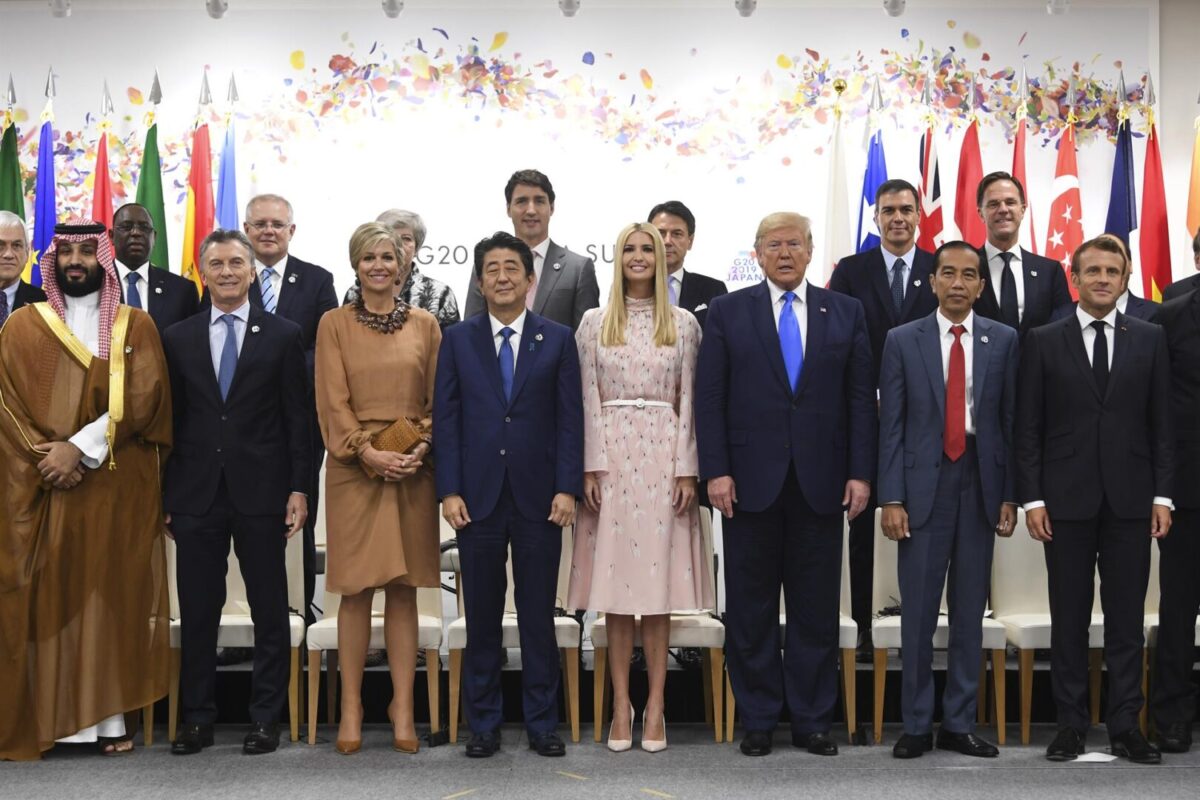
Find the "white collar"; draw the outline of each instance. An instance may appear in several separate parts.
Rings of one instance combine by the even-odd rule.
[[[1083,310],[1082,306],[1076,305],[1076,315],[1082,329],[1089,326],[1098,319]],[[1115,306],[1107,315],[1100,319],[1108,325],[1115,328],[1115,320],[1117,313]]]
[[[898,258],[903,258],[907,268],[911,269],[914,265],[914,260],[916,247],[915,242],[907,252],[900,256],[893,254],[881,245],[880,250],[883,256],[888,273],[891,273]]]
[[[523,327],[525,323],[527,315],[527,311],[523,310],[517,318],[513,322],[506,326],[489,313],[489,318],[491,326],[493,338],[500,336],[501,330],[505,327],[511,328],[518,337],[522,335]]]
[[[985,251],[987,258],[987,262],[989,263],[1003,252],[1011,253],[1013,257],[1011,261],[1019,263],[1022,262],[1022,251],[1019,242],[1007,251],[1002,251],[988,240],[985,244]]]
[[[250,305],[248,298],[240,307],[231,312],[225,312],[220,310],[214,305],[211,306],[210,320],[210,324],[214,324],[220,320],[226,313],[229,313],[244,322],[248,320]]]
[[[65,307],[73,310],[87,310],[98,309],[100,304],[101,292],[98,290],[87,295],[79,297],[71,296],[63,293],[63,298]]]
[[[148,281],[148,271],[149,261],[145,262],[140,266],[136,268],[129,267],[119,260],[115,260],[115,264],[122,273],[122,281],[126,282],[128,273],[135,273],[144,279]]]
[[[268,265],[255,259],[256,273],[260,279],[263,272],[267,269],[272,269],[275,275],[281,277],[285,272],[289,256],[286,255],[273,265]]]
[[[533,253],[541,257],[542,261],[544,262],[546,258],[550,244],[550,240],[548,236],[536,246],[530,248]]]
[[[973,311],[969,312],[966,318],[960,323],[954,323],[944,316],[940,308],[936,312],[936,319],[939,329],[940,336],[944,337],[949,333],[952,326],[956,324],[961,324],[965,329],[966,335],[973,335],[974,323],[974,316]]]
[[[786,290],[780,287],[769,279],[766,279],[767,286],[771,297],[772,306],[778,305]],[[807,299],[807,291],[808,285],[806,280],[802,280],[800,284],[793,291],[797,300],[806,305]]]

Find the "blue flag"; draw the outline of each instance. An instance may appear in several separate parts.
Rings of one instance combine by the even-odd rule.
[[[856,240],[858,253],[880,246],[880,236],[874,220],[876,192],[879,186],[888,180],[882,137],[882,132],[877,130],[872,136],[869,143],[860,204],[860,212]]]
[[[56,197],[56,181],[54,165],[54,141],[51,121],[47,120],[40,128],[34,207],[33,255],[29,281],[32,285],[42,286],[42,278],[38,261],[52,241],[57,220]]]
[[[1128,120],[1122,120],[1119,125],[1116,143],[1116,151],[1108,211],[1104,231],[1115,235],[1122,239],[1128,248],[1130,232],[1138,227],[1136,203],[1136,194],[1131,129]]]
[[[235,146],[234,128],[231,121],[225,135],[220,162],[218,187],[216,201],[217,227],[227,230],[240,230],[236,185]]]

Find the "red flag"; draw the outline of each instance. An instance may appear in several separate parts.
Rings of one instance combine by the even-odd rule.
[[[978,211],[976,200],[977,188],[983,176],[978,131],[978,121],[973,118],[963,139],[958,170],[954,219],[959,231],[961,238],[977,248],[982,248],[986,240],[986,226]]]
[[[918,247],[929,252],[935,251],[943,242],[943,221],[939,167],[934,140],[934,131],[931,125],[922,138],[920,151],[921,185],[919,230]]]
[[[204,290],[199,271],[200,261],[199,253],[201,244],[214,227],[215,212],[212,185],[212,166],[208,124],[201,124],[194,131],[185,217],[183,252],[181,263],[181,274],[194,282],[200,294]]]
[[[1032,204],[1029,194],[1029,185],[1026,179],[1025,154],[1026,126],[1023,116],[1018,124],[1014,147],[1014,153],[1013,166],[1011,174],[1021,185],[1025,193],[1026,207],[1019,233],[1019,244],[1034,254],[1039,252],[1036,243],[1036,237],[1033,230],[1033,221]]]
[[[1075,250],[1083,241],[1082,216],[1073,124],[1068,124],[1060,138],[1055,176],[1052,188],[1053,198],[1049,215],[1045,253],[1047,257],[1061,263],[1069,278],[1071,258]],[[1078,299],[1077,291],[1071,286],[1072,297]]]
[[[109,174],[109,165],[107,153],[107,143],[108,133],[106,126],[102,126],[97,152],[94,174],[94,188],[91,217],[93,221],[104,224],[108,229],[112,229],[113,215],[112,190]]]
[[[1140,225],[1140,259],[1143,282],[1143,297],[1161,302],[1162,290],[1172,282],[1172,271],[1169,234],[1161,158],[1156,126],[1151,122],[1146,149]]]

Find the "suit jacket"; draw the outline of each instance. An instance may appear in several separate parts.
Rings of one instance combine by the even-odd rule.
[[[1052,321],[1056,310],[1071,306],[1073,302],[1062,266],[1059,262],[1034,254],[1021,248],[1024,291],[1024,308],[1019,327],[1020,339],[1023,343],[1028,331]],[[975,314],[994,320],[1001,320],[998,298],[1001,287],[993,285],[985,249],[979,249],[980,263],[985,270],[983,274],[986,284],[980,297],[974,305]]]
[[[1170,368],[1166,334],[1160,326],[1117,313],[1108,386],[1103,398],[1096,384],[1084,345],[1079,320],[1074,315],[1029,332],[1023,340],[1019,371],[1016,439],[1018,500],[1023,504],[1039,500],[1044,501],[1051,519],[1084,520],[1098,515],[1103,498],[1118,517],[1128,519],[1150,518],[1153,497],[1172,497],[1174,449],[1170,421]]]
[[[151,266],[148,270],[151,296],[148,300],[148,312],[161,335],[166,329],[177,323],[198,313],[200,303],[195,283],[188,279],[164,269]],[[123,303],[125,287],[122,282],[121,289]]]
[[[585,311],[599,306],[599,292],[593,260],[562,247],[551,240],[544,259],[541,277],[537,285],[532,311],[536,314],[576,330]],[[486,308],[477,280],[471,275],[465,307],[465,317],[469,318],[483,313]]]
[[[1128,297],[1124,313],[1128,316],[1150,322],[1155,322],[1157,313],[1160,307],[1159,303],[1141,298],[1130,293]],[[1075,314],[1078,303],[1074,301],[1071,305],[1061,307],[1055,310],[1053,317],[1055,321]]]
[[[710,305],[696,370],[695,413],[701,478],[731,475],[737,485],[738,509],[753,512],[764,510],[778,498],[788,470],[793,468],[807,502],[818,515],[840,513],[847,479],[873,479],[877,441],[877,416],[869,339],[862,306],[856,299],[806,284],[808,314],[804,363],[796,392],[792,391],[785,367],[766,281],[716,298]]]
[[[936,313],[894,329],[887,335],[880,378],[880,432],[877,495],[880,505],[891,502],[904,503],[912,527],[922,527],[931,515],[944,449],[946,379],[942,364],[941,336]],[[991,525],[997,525],[1002,502],[1016,503],[1012,442],[1016,403],[1016,378],[1018,362],[1018,336],[1010,327],[975,315],[972,333],[972,392],[977,459],[985,512]]]
[[[900,315],[896,313],[892,299],[889,278],[881,246],[840,259],[827,285],[830,290],[855,297],[863,306],[873,357],[873,378],[878,382],[884,342],[889,330],[899,325],[926,317],[939,307],[928,278],[933,270],[933,255],[923,250],[916,249]]]
[[[581,495],[583,471],[583,424],[581,375],[575,341],[570,329],[527,311],[515,367],[511,401],[505,401],[489,315],[479,314],[445,330],[439,353],[435,384],[433,420],[436,488],[439,499],[454,494],[461,495],[473,520],[485,519],[494,510],[506,476],[520,514],[531,520],[546,520],[555,493]]]
[[[41,288],[22,281],[18,279],[18,285],[14,297],[13,307],[9,311],[10,313],[25,305],[46,301],[46,296],[44,292]]]
[[[1200,287],[1200,273],[1193,275],[1170,284],[1162,290],[1162,299],[1164,303],[1170,300],[1180,297],[1193,291]]]
[[[244,515],[279,515],[281,527],[289,493],[311,491],[312,430],[300,330],[296,324],[252,306],[238,363],[228,397],[222,402],[214,368],[209,340],[210,313],[207,309],[169,328],[162,336],[173,397],[175,445],[165,468],[164,508],[167,512],[199,515],[208,511],[223,480],[234,508]]]
[[[1175,494],[1172,498],[1177,507],[1192,509],[1200,508],[1200,463],[1200,293],[1192,292],[1183,294],[1161,305],[1155,320],[1165,331],[1170,361],[1170,407],[1175,449]]]
[[[684,269],[681,288],[678,300],[679,307],[692,312],[703,329],[706,319],[708,306],[714,298],[728,293],[724,282],[714,278]]]

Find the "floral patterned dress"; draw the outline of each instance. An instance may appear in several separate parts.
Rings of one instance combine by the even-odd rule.
[[[581,506],[576,521],[568,603],[572,607],[619,614],[650,615],[711,609],[714,603],[710,568],[702,550],[697,502],[679,516],[671,508],[675,477],[698,475],[692,393],[701,329],[688,311],[672,307],[678,336],[675,346],[654,346],[653,299],[626,299],[628,314],[625,345],[603,348],[599,341],[604,309],[592,309],[585,314],[576,334],[581,365],[585,418],[585,471],[598,473],[602,501],[598,515]],[[640,399],[668,405],[604,405],[607,401]]]

